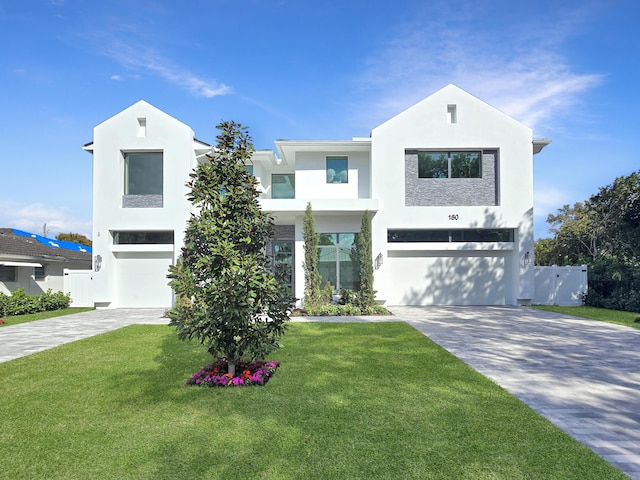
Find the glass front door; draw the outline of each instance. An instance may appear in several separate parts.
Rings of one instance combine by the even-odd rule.
[[[294,276],[293,271],[294,263],[293,253],[294,241],[292,240],[276,240],[273,244],[274,272],[275,276],[282,284],[286,286],[290,294],[293,294],[293,286]]]

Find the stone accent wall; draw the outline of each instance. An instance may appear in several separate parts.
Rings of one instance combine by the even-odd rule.
[[[163,208],[163,195],[123,195],[123,208]]]
[[[295,240],[295,225],[274,225],[274,238],[280,240]]]
[[[496,176],[498,157],[496,150],[482,152],[482,178],[418,178],[418,151],[407,151],[405,155],[405,206],[493,206],[498,205],[497,174]]]

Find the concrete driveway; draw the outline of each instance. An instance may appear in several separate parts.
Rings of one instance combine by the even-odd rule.
[[[627,327],[546,312],[530,308],[507,307],[391,307],[397,319],[405,321],[484,375],[490,378],[562,429],[635,479],[640,479],[640,330]]]

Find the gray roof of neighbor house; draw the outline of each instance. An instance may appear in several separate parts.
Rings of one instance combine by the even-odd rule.
[[[56,247],[46,245],[33,238],[16,234],[13,229],[7,228],[0,228],[0,257],[5,256],[12,256],[31,257],[38,260],[59,262],[70,261],[82,261],[91,262],[91,253],[88,251],[84,252],[82,251]]]

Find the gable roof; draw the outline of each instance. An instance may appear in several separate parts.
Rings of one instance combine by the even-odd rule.
[[[0,228],[0,257],[29,257],[35,260],[60,262],[71,261],[82,261],[91,262],[91,257],[90,248],[83,251],[45,245],[36,239],[28,236],[17,234],[13,229],[7,228]],[[65,243],[73,243],[71,242],[62,242]]]

